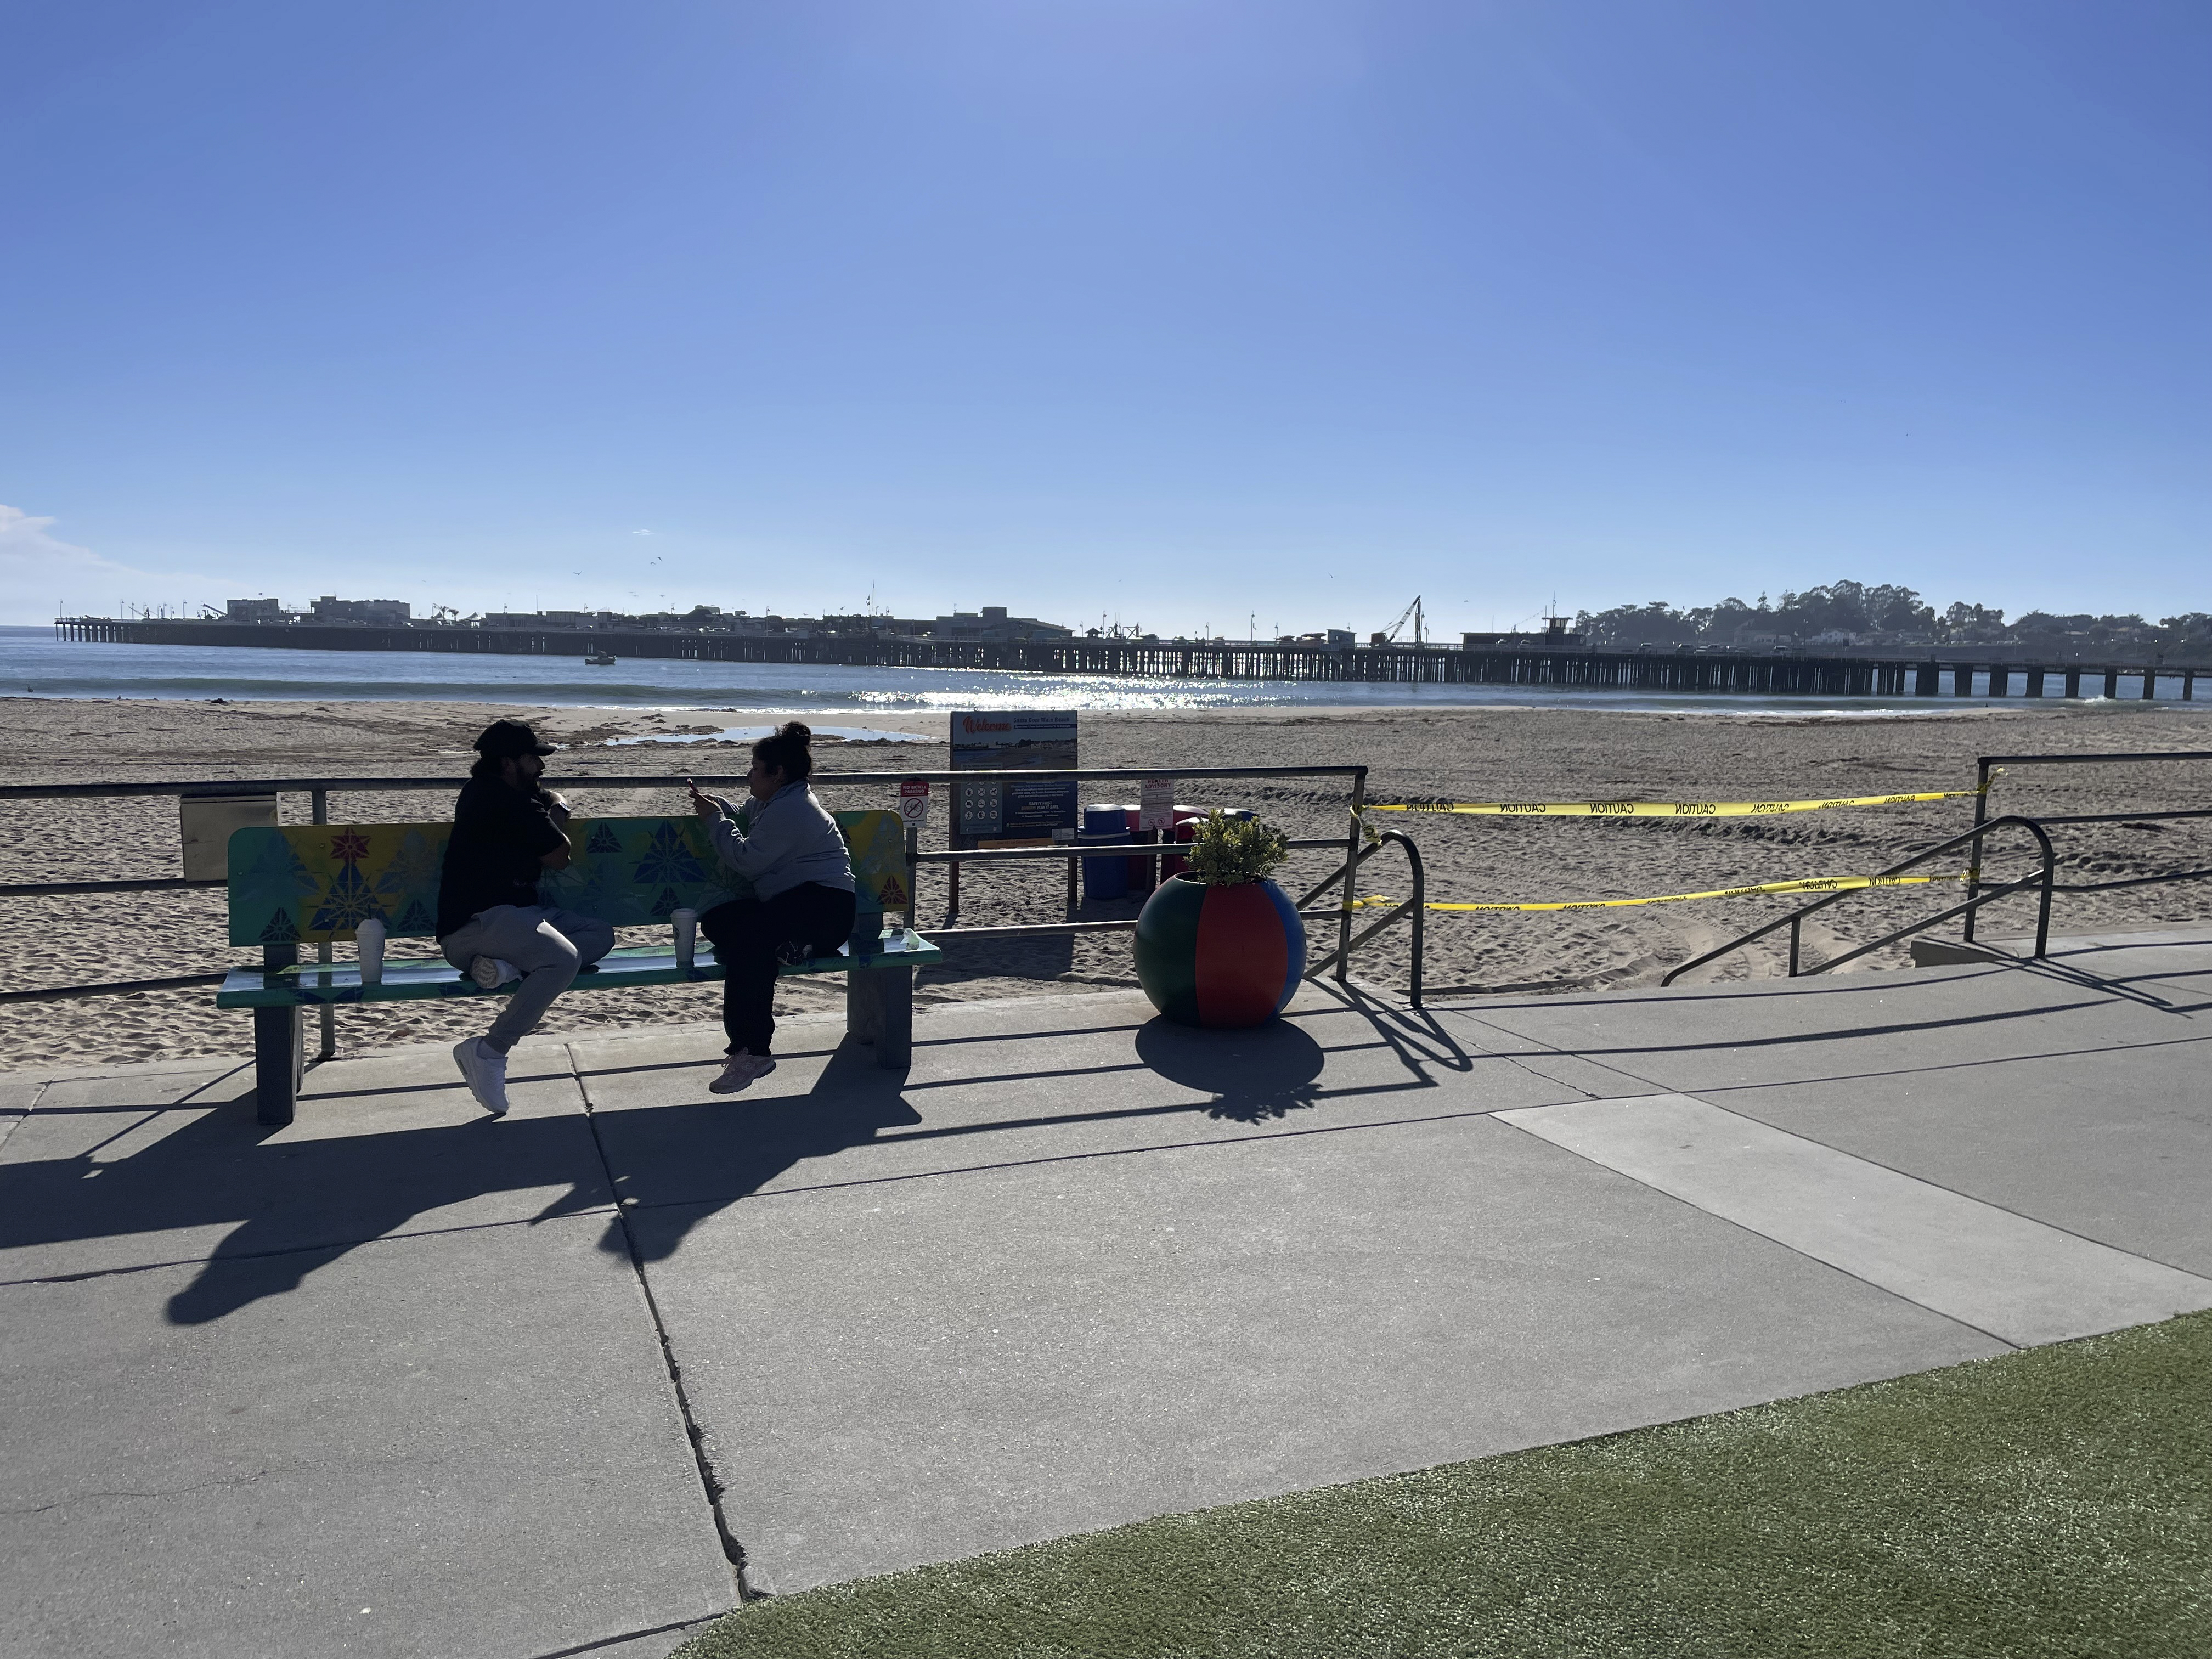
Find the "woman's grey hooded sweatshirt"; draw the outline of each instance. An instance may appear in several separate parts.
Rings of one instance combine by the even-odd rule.
[[[835,820],[803,780],[789,783],[764,803],[745,801],[746,811],[735,819],[726,812],[707,822],[720,862],[750,881],[758,898],[765,902],[798,885],[810,882],[850,892],[855,889],[848,851]]]

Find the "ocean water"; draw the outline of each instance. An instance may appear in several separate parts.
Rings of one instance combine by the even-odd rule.
[[[356,653],[250,647],[110,645],[59,641],[47,627],[0,627],[0,696],[227,701],[444,700],[563,706],[702,710],[866,716],[869,726],[900,726],[899,717],[960,709],[1079,708],[1096,711],[1261,707],[1543,707],[1721,715],[1929,716],[1981,706],[2021,707],[2022,699],[1784,697],[1549,690],[1546,688],[1252,681],[1196,683],[1103,676],[1051,676],[998,672],[742,664],[625,658],[611,668],[588,668],[579,657],[464,656],[428,653]],[[2040,705],[2088,711],[2147,706],[2129,699]],[[2177,707],[2212,709],[2209,701]]]

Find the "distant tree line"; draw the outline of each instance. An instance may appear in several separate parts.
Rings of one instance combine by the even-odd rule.
[[[2151,623],[2140,615],[2060,615],[2031,611],[2008,623],[2003,610],[1961,600],[1940,612],[1911,587],[1840,580],[1801,592],[1784,592],[1773,602],[1763,592],[1755,605],[1731,597],[1714,605],[1679,609],[1661,600],[1577,615],[1577,626],[1592,647],[1629,650],[1638,647],[1736,648],[2012,645],[2062,655],[2212,654],[2212,613],[2190,612]]]

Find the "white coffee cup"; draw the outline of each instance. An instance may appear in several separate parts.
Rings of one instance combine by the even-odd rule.
[[[698,913],[693,908],[678,908],[671,912],[671,921],[674,929],[676,961],[678,966],[688,971],[694,967]]]
[[[380,984],[382,980],[386,930],[386,924],[379,918],[368,917],[358,925],[356,933],[361,982],[365,986]]]

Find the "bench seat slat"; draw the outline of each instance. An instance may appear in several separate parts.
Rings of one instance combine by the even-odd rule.
[[[284,1007],[508,994],[520,981],[489,993],[441,959],[386,957],[382,983],[363,987],[356,963],[313,963],[270,971],[255,968],[234,968],[216,994],[217,1008]],[[618,947],[595,966],[579,974],[565,994],[592,990],[717,981],[724,976],[709,945],[702,941],[689,970],[678,966],[672,949],[659,947]],[[905,948],[866,953],[856,958],[844,952],[779,967],[779,976],[849,973],[856,969],[919,969],[942,962],[943,951],[911,930],[889,929],[884,939],[902,939]]]

